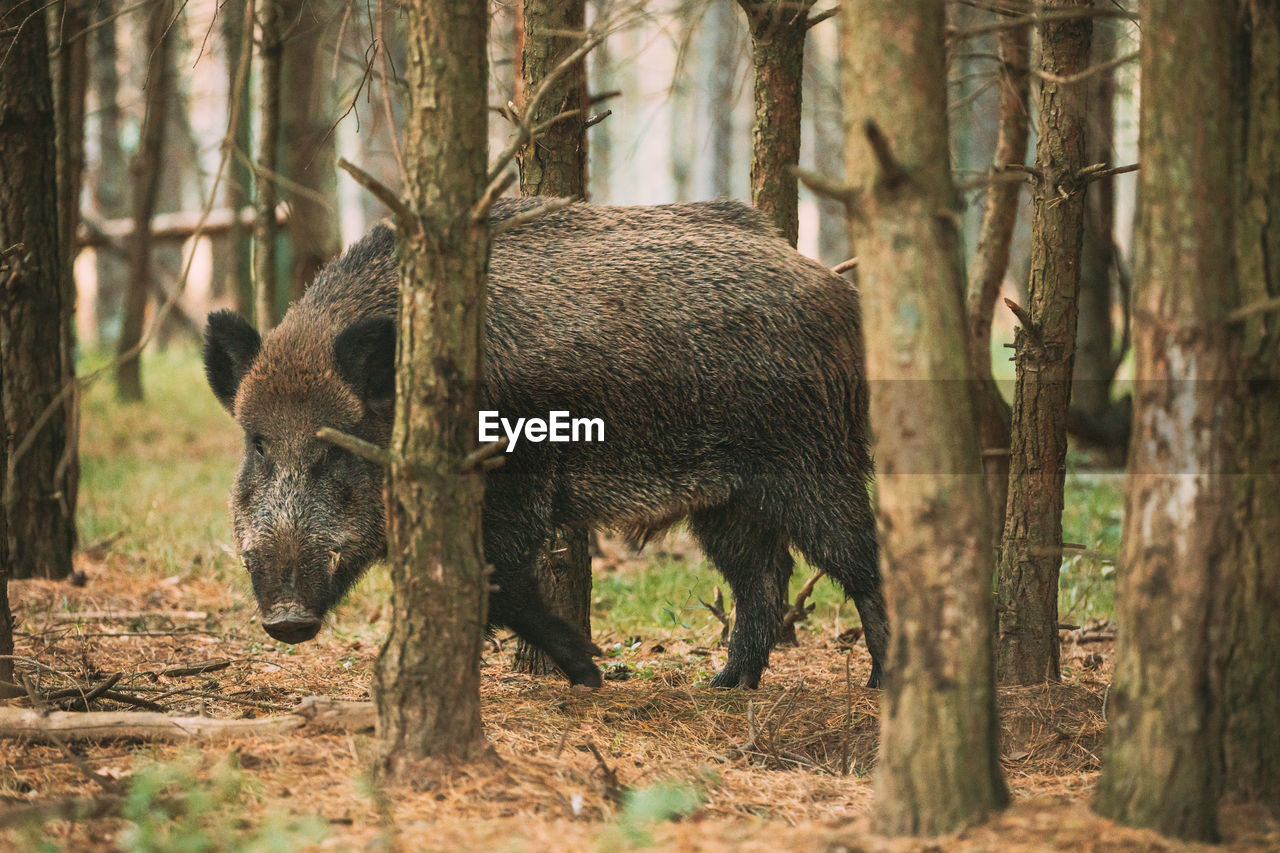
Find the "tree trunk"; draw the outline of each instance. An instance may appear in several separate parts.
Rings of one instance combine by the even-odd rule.
[[[1068,425],[1071,434],[1080,441],[1109,453],[1119,463],[1128,445],[1129,428],[1127,407],[1112,402],[1112,384],[1122,354],[1115,351],[1113,315],[1113,283],[1118,273],[1119,256],[1114,237],[1115,190],[1113,181],[1105,180],[1091,188],[1086,206],[1082,248],[1076,348]],[[1093,74],[1085,85],[1089,87],[1088,163],[1114,163],[1116,72],[1114,68]],[[1120,24],[1114,20],[1100,19],[1095,25],[1091,63],[1099,67],[1114,59]]]
[[[992,371],[991,328],[997,300],[1008,269],[1011,243],[1017,220],[1021,183],[995,182],[989,188],[967,289],[966,306],[970,339],[970,354],[975,374],[975,399],[979,437],[996,553],[1003,533],[1009,484],[1011,411],[996,385]],[[999,125],[993,169],[998,172],[1011,165],[1024,165],[1029,135],[1029,27],[1012,27],[999,32],[1000,57],[1003,66],[999,105]]]
[[[232,137],[233,151],[229,157],[226,168],[226,206],[233,211],[238,211],[249,205],[253,197],[253,174],[249,164],[252,155],[251,126],[252,108],[248,67],[252,51],[253,0],[224,0],[220,15],[228,78],[228,106],[229,120],[235,120],[235,131]],[[243,316],[252,316],[254,304],[253,257],[252,230],[234,217],[228,242],[231,260],[228,269],[229,282],[225,290],[232,298],[234,310]]]
[[[1280,563],[1280,383],[1280,313],[1253,313],[1237,331],[1242,333],[1243,366],[1240,372],[1246,383],[1240,396],[1241,422],[1237,432],[1236,458],[1244,461],[1241,477],[1235,481],[1233,535],[1229,560],[1231,593],[1224,616],[1227,647],[1224,710],[1224,780],[1228,791],[1238,798],[1257,799],[1280,815],[1280,716],[1273,711],[1280,705]],[[1248,48],[1235,54],[1249,57],[1248,83],[1240,93],[1246,118],[1240,158],[1242,195],[1236,207],[1238,269],[1242,304],[1253,305],[1280,297],[1280,156],[1274,141],[1280,137],[1280,1],[1252,0],[1247,4]]]
[[[949,169],[943,0],[846,0],[844,38],[844,108],[847,122],[846,173],[862,194],[849,231],[858,255],[877,475],[878,525],[892,629],[876,788],[876,822],[883,833],[941,835],[1005,805],[1008,795],[999,768],[992,647],[991,546],[972,400],[962,301],[963,263],[954,210],[958,202]]]
[[[596,125],[590,145],[592,166],[589,171],[589,186],[595,189],[589,194],[598,203],[611,204],[611,191],[613,136],[613,124],[606,121]],[[613,89],[614,67],[608,39],[604,39],[589,55],[588,91],[600,94]],[[607,18],[612,0],[592,0],[591,9],[594,21],[600,21]]]
[[[258,0],[260,36],[260,118],[255,187],[256,191],[255,207],[257,212],[254,247],[255,275],[254,286],[255,324],[263,336],[278,323],[279,282],[278,277],[279,231],[274,213],[278,199],[277,177],[279,173],[279,157],[282,110],[281,97],[283,47],[282,42],[283,26],[281,0]]]
[[[816,28],[806,40],[805,101],[810,104],[810,133],[813,168],[819,174],[834,180],[842,180],[844,171],[842,151],[843,121],[839,89],[841,58],[839,48],[840,22],[838,18]],[[818,260],[831,267],[850,258],[844,206],[837,200],[818,195],[815,199],[818,209]]]
[[[708,103],[705,111],[710,137],[709,167],[711,171],[711,192],[714,199],[727,199],[733,197],[734,152],[735,134],[734,122],[736,95],[735,91],[738,62],[738,29],[735,11],[728,1],[715,0],[707,10],[707,29],[710,42],[707,73],[708,91]],[[689,136],[685,127],[685,139]]]
[[[482,352],[488,239],[487,220],[469,213],[486,186],[487,134],[487,9],[484,0],[412,0],[404,5],[410,47],[408,69],[409,117],[405,149],[411,217],[398,224],[402,289],[395,420],[391,448],[398,458],[388,480],[388,544],[393,590],[392,627],[375,667],[374,686],[383,769],[391,778],[410,779],[416,762],[429,757],[472,759],[484,748],[479,705],[479,674],[487,601],[481,531],[483,475],[457,473],[460,459],[473,449],[483,363]]]
[[[1032,264],[1028,290],[1028,308],[1019,317],[1024,326],[1015,333],[1016,384],[1010,443],[1009,493],[999,561],[999,632],[997,667],[1002,683],[1031,684],[1060,679],[1057,616],[1058,577],[1061,564],[1061,528],[1067,443],[1066,426],[1075,340],[1085,185],[1077,176],[1086,165],[1086,86],[1043,81],[1040,88],[1032,231]],[[1043,24],[1040,31],[1041,69],[1048,74],[1066,76],[1081,72],[1089,63],[1091,18]],[[1088,7],[1092,0],[1048,0],[1046,10]]]
[[[522,196],[582,196],[585,192],[587,160],[585,126],[587,105],[586,68],[584,59],[574,65],[539,102],[533,123],[540,124],[568,111],[578,111],[578,115],[568,117],[554,123],[517,153]],[[521,82],[516,109],[521,109],[543,79],[580,45],[580,40],[554,31],[584,32],[585,23],[585,1],[557,2],[550,0],[521,0],[519,13],[521,21],[518,62]]]
[[[587,189],[587,149],[584,112],[554,124],[546,134],[525,148],[518,158],[521,194],[583,198]],[[544,547],[534,567],[540,590],[553,611],[590,638],[591,566],[587,529],[559,530]],[[541,86],[545,76],[578,46],[578,40],[552,34],[553,30],[582,31],[585,26],[585,0],[558,3],[554,0],[523,0],[518,9],[524,35],[517,61],[525,99]],[[585,59],[558,80],[554,88],[542,100],[537,121],[543,121],[566,110],[588,108]],[[520,639],[517,645],[515,663],[517,670],[537,674],[551,674],[559,670],[547,655]]]
[[[754,74],[754,94],[753,151],[751,171],[751,202],[771,219],[791,245],[796,245],[798,232],[798,187],[792,169],[799,164],[801,132],[801,107],[804,43],[812,0],[766,0],[738,0],[746,14],[751,37]]]
[[[116,22],[117,0],[105,0],[96,6],[91,61],[92,86],[95,94],[96,108],[98,160],[90,182],[97,217],[107,220],[126,216],[125,186],[126,162],[121,143],[121,111],[119,103],[120,80],[117,65],[118,55]],[[96,252],[97,292],[97,315],[94,319],[99,338],[103,338],[107,321],[123,303],[127,279],[120,259],[107,252]]]
[[[1217,808],[1221,784],[1222,643],[1224,627],[1218,607],[1226,582],[1223,560],[1233,542],[1232,398],[1239,373],[1239,334],[1223,321],[1236,302],[1232,211],[1235,194],[1237,143],[1232,81],[1235,17],[1208,0],[1151,0],[1143,6],[1140,203],[1142,208],[1134,298],[1135,401],[1116,618],[1121,627],[1110,706],[1108,748],[1098,792],[1097,811],[1126,824],[1151,827],[1167,835],[1210,841],[1217,837]],[[1272,709],[1252,708],[1252,714],[1273,714]]]
[[[123,401],[140,401],[143,396],[139,348],[142,338],[148,297],[151,292],[153,271],[150,223],[155,210],[163,167],[167,116],[173,86],[172,43],[175,36],[172,29],[173,3],[169,0],[159,0],[151,8],[147,16],[145,43],[149,59],[145,89],[145,111],[139,144],[130,167],[132,186],[132,211],[135,222],[134,232],[129,244],[129,282],[121,334],[117,344],[117,395]]]
[[[74,369],[65,361],[71,350],[66,319],[69,309],[61,270],[66,257],[59,244],[55,114],[51,83],[45,15],[16,0],[0,0],[0,167],[0,415],[4,420],[0,440],[7,444],[0,515],[5,516],[5,570],[10,578],[68,576],[75,539],[76,435],[69,405],[55,402]]]
[[[301,0],[280,0],[282,18],[288,29],[282,52],[282,90],[290,94],[283,102],[283,175],[288,181],[282,188],[283,199],[289,204],[290,298],[300,298],[322,266],[339,254],[341,247],[337,216],[336,133],[328,132],[336,113],[336,99],[328,68],[326,35],[331,18],[332,3]]]

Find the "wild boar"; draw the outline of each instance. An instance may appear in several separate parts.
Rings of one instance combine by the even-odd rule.
[[[511,420],[563,412],[603,422],[602,441],[520,441],[487,480],[483,518],[485,558],[494,568],[489,617],[549,653],[574,684],[600,685],[591,641],[551,613],[539,595],[531,572],[536,553],[553,529],[590,526],[625,530],[638,542],[683,519],[732,589],[737,611],[726,664],[713,685],[757,687],[778,629],[775,574],[791,572],[793,547],[837,582],[858,606],[873,664],[868,685],[879,685],[888,634],[867,483],[871,470],[858,296],[854,286],[791,248],[757,211],[738,203],[718,202],[641,207],[574,205],[495,235],[489,272],[482,407]],[[373,561],[385,556],[383,470],[315,435],[325,425],[385,446],[389,442],[394,402],[395,342],[399,296],[393,232],[379,225],[330,265],[263,340],[245,320],[225,310],[209,317],[204,354],[207,377],[216,396],[244,430],[245,450],[230,502],[236,545],[251,576],[266,631],[294,644],[315,637],[325,616]],[[539,201],[499,200],[490,216],[498,222]]]

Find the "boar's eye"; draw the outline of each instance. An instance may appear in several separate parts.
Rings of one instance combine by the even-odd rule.
[[[265,459],[265,455],[263,438],[260,435],[256,435],[251,438],[251,447],[256,458],[261,461]]]

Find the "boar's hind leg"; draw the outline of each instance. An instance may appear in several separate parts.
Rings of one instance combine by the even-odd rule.
[[[703,548],[730,585],[735,601],[735,618],[727,665],[712,681],[712,686],[729,688],[737,686],[756,688],[767,664],[778,626],[775,581],[776,572],[783,568],[789,576],[791,559],[785,535],[766,520],[746,511],[740,504],[731,504],[696,512],[690,518],[691,527]]]
[[[574,685],[600,687],[602,683],[601,673],[592,660],[592,656],[603,653],[575,628],[552,612],[542,597],[532,571],[535,550],[542,542],[536,537],[523,537],[533,542],[532,546],[513,548],[501,536],[493,535],[486,529],[486,557],[494,566],[493,584],[497,587],[491,591],[489,602],[489,624],[508,627],[529,643],[549,655]]]
[[[867,687],[882,687],[883,663],[887,658],[889,627],[880,574],[874,518],[862,479],[851,475],[847,478],[831,478],[825,495],[819,494],[816,501],[812,492],[797,500],[785,502],[786,527],[798,549],[813,566],[824,571],[840,585],[857,606],[873,665]],[[823,486],[823,482],[817,480],[809,485]]]

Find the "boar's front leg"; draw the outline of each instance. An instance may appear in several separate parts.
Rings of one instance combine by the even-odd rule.
[[[602,655],[601,650],[566,621],[554,614],[541,596],[533,571],[537,548],[542,547],[543,535],[485,518],[485,557],[495,569],[491,580],[494,586],[490,593],[488,617],[490,625],[501,625],[515,631],[522,639],[549,655],[573,684],[596,688],[602,686],[602,676],[591,657]]]

